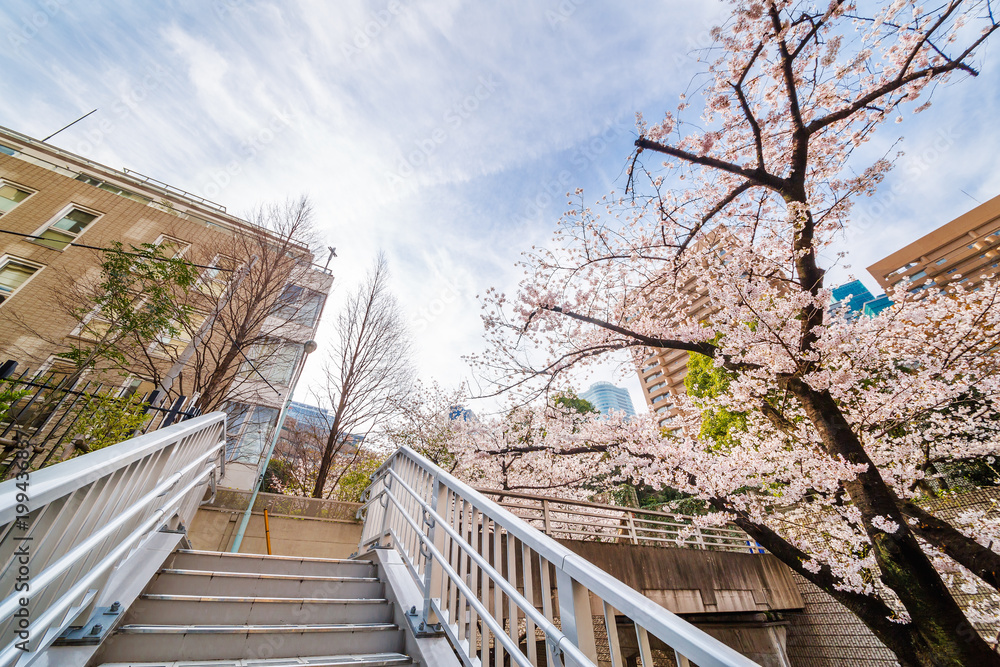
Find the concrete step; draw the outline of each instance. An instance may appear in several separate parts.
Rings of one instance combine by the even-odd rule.
[[[190,661],[283,658],[300,658],[304,656],[351,656],[359,654],[399,653],[404,649],[404,635],[397,625],[387,623],[363,624],[291,625],[216,625],[212,626],[126,625],[119,627],[113,636],[106,641],[99,656],[100,663],[120,663]]]
[[[398,653],[381,653],[377,654],[336,656],[325,656],[294,658],[284,658],[260,660],[228,660],[212,661],[148,662],[104,663],[99,667],[385,667],[408,666],[413,664],[408,656]]]
[[[148,593],[178,595],[257,597],[306,598],[382,598],[383,586],[378,577],[348,577],[332,576],[265,574],[164,568],[158,573],[146,591]]]
[[[248,554],[187,550],[176,550],[164,564],[165,568],[277,574],[290,574],[332,576],[372,577],[377,575],[374,564],[370,561],[360,560],[329,559]]]
[[[144,594],[131,606],[122,620],[121,624],[164,625],[251,625],[378,623],[392,622],[393,608],[386,599],[344,599],[219,596]]]

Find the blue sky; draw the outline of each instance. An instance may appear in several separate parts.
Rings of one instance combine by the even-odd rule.
[[[634,112],[659,118],[704,66],[697,59],[725,8],[710,0],[613,3],[578,0],[492,3],[455,0],[258,2],[250,0],[131,2],[5,0],[0,15],[0,124],[40,138],[94,108],[99,112],[54,138],[51,143],[115,167],[127,167],[216,201],[238,213],[256,202],[307,194],[313,199],[324,234],[340,255],[333,263],[338,287],[325,318],[381,248],[388,254],[395,290],[414,329],[420,375],[454,385],[469,374],[460,357],[480,348],[481,325],[475,296],[491,285],[512,292],[520,274],[515,264],[522,249],[548,241],[568,192],[581,186],[595,198],[620,185],[634,135]],[[958,80],[940,91],[932,109],[902,125],[886,126],[872,152],[906,133],[905,155],[876,198],[858,205],[859,229],[843,243],[857,276],[872,262],[1000,192],[996,160],[1000,64],[995,43],[978,57],[984,73],[977,81]],[[643,405],[638,383],[627,368],[617,376],[610,364],[597,378],[629,386],[637,407]]]

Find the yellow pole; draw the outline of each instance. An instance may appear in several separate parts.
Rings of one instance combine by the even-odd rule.
[[[271,543],[270,538],[269,529],[269,525],[268,512],[266,507],[264,510],[264,522],[267,552],[268,555],[272,555]]]

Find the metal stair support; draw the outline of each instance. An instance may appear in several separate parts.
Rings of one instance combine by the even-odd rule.
[[[411,622],[415,628],[442,630],[465,667],[480,667],[485,664],[531,666],[543,662],[550,667],[597,667],[599,659],[593,619],[600,618],[606,632],[609,663],[615,667],[640,659],[644,667],[653,665],[653,638],[673,650],[678,667],[750,667],[756,663],[675,615],[577,555],[471,487],[458,480],[411,449],[402,446],[379,468],[366,492],[366,502],[358,512],[365,522],[359,551],[365,557],[388,550],[396,556],[420,595]],[[634,633],[634,641],[622,641],[619,634],[622,627]]]
[[[298,665],[348,665],[363,666],[415,664],[406,653],[406,634],[394,620],[396,609],[384,595],[384,585],[374,561],[281,557],[182,550],[173,553],[89,662],[94,667],[116,665],[197,665],[201,667],[251,664],[255,667]]]

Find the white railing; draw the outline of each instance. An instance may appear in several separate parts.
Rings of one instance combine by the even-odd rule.
[[[411,612],[416,631],[444,631],[465,666],[538,665],[543,651],[545,665],[592,667],[599,663],[594,614],[607,632],[606,662],[618,667],[637,655],[645,667],[654,666],[650,635],[672,649],[680,667],[693,662],[702,667],[747,667],[757,664],[655,603],[534,528],[492,500],[454,478],[407,447],[399,449],[376,473],[360,513],[364,519],[361,550],[384,545],[398,550],[424,596],[423,609]],[[618,632],[624,627],[635,633],[632,638]]]
[[[89,619],[114,568],[122,564],[152,534],[170,523],[170,529],[191,520],[209,484],[213,487],[223,470],[225,449],[225,414],[217,412],[182,422],[34,472],[27,472],[0,484],[0,597],[0,667],[31,665],[68,627],[78,626]]]
[[[642,509],[616,506],[566,499],[550,498],[517,492],[479,489],[477,490],[545,534],[558,539],[608,542],[646,546],[673,547],[739,552],[764,553],[764,549],[736,526],[700,527],[694,525],[690,516]]]

